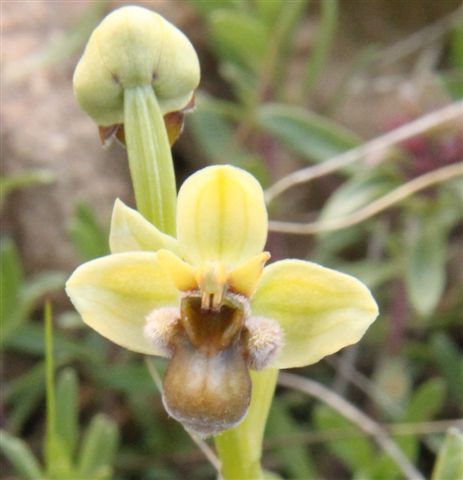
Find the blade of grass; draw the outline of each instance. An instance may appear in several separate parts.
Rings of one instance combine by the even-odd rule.
[[[337,0],[323,0],[321,3],[321,15],[320,32],[314,49],[307,64],[303,83],[301,89],[301,95],[302,99],[306,99],[310,94],[314,87],[322,69],[326,63],[333,40],[336,28],[338,16],[338,4]]]
[[[1,430],[0,433],[0,450],[3,454],[11,463],[21,479],[28,480],[36,480],[44,477],[43,476],[40,466],[29,447],[24,441],[9,434],[8,432]]]
[[[46,423],[46,431],[45,452],[46,470],[49,474],[53,461],[53,445],[55,433],[56,423],[55,392],[54,371],[53,344],[52,308],[50,303],[48,300],[45,304],[44,314],[45,330],[45,366],[46,388],[46,412],[47,416]]]

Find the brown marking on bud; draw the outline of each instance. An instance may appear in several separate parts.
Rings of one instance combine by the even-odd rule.
[[[109,147],[113,143],[114,139],[116,139],[125,146],[125,135],[124,128],[122,124],[115,124],[108,126],[98,126],[99,135],[102,146],[105,148]]]
[[[164,116],[164,121],[166,129],[168,136],[170,146],[172,147],[182,133],[184,125],[184,113],[181,111],[174,112],[170,112]]]
[[[195,105],[195,98],[194,93],[189,102],[182,110],[178,111],[171,112],[164,115],[164,121],[168,136],[170,146],[172,147],[178,139],[183,131],[185,118],[185,114],[190,112],[194,109]],[[153,77],[153,82],[155,79]]]

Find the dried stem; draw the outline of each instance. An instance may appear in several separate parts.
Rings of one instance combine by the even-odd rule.
[[[269,203],[277,196],[296,185],[308,182],[316,178],[326,175],[349,165],[360,159],[364,159],[376,154],[380,151],[393,146],[409,138],[451,121],[463,120],[463,101],[459,101],[451,104],[439,110],[432,112],[413,121],[376,138],[360,146],[336,156],[322,163],[296,171],[282,178],[267,189],[265,193],[266,202]]]
[[[295,389],[316,398],[336,411],[356,425],[363,431],[374,438],[377,443],[394,461],[405,477],[410,480],[425,480],[422,475],[408,459],[381,425],[376,422],[350,403],[340,396],[319,383],[294,374],[284,372],[280,372],[278,383],[283,386]]]
[[[401,201],[419,191],[427,188],[435,184],[443,182],[455,177],[463,175],[463,163],[459,163],[441,168],[420,176],[404,184],[360,209],[344,217],[325,221],[308,223],[304,224],[297,222],[269,221],[269,229],[273,231],[304,235],[344,229],[362,222]]]

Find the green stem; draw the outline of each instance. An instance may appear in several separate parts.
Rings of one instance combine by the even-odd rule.
[[[45,333],[45,353],[46,375],[46,400],[47,422],[46,436],[45,453],[47,471],[50,472],[53,461],[53,444],[56,426],[55,423],[55,396],[54,373],[53,347],[52,314],[52,310],[50,302],[46,302],[44,311]]]
[[[140,213],[162,231],[171,235],[175,234],[176,185],[170,146],[162,114],[152,86],[147,85],[127,88],[124,91],[124,128],[130,169],[137,207]]]
[[[268,369],[261,372],[251,372],[253,390],[251,404],[247,415],[243,421],[236,427],[223,433],[215,438],[216,447],[222,464],[221,473],[224,480],[241,480],[246,479],[259,480],[263,478],[263,473],[260,463],[262,452],[262,445],[265,426],[275,389],[278,374],[278,370]]]

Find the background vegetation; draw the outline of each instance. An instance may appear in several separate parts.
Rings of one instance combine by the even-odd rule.
[[[266,189],[272,223],[268,246],[273,259],[290,256],[305,258],[358,276],[373,290],[382,314],[359,344],[310,367],[284,374],[269,417],[263,466],[288,479],[370,478],[389,480],[403,478],[408,463],[393,461],[380,440],[385,431],[423,476],[451,480],[463,477],[463,354],[463,171],[463,78],[463,11],[458,1],[302,0],[194,0],[170,2],[136,2],[159,11],[185,31],[199,51],[203,78],[195,112],[187,117],[186,131],[173,152],[180,179],[208,163],[232,163],[254,173]],[[2,2],[4,81],[2,97],[2,175],[1,302],[3,366],[1,451],[10,464],[3,478],[134,479],[214,478],[213,469],[179,424],[167,418],[157,391],[142,359],[107,342],[82,324],[63,294],[64,281],[77,263],[106,254],[109,211],[117,195],[133,205],[123,149],[116,145],[102,152],[91,121],[79,111],[72,97],[72,71],[91,30],[119,2],[7,2]],[[49,327],[45,343],[44,301],[47,297],[54,304],[53,336]],[[311,183],[296,183],[301,177],[289,177],[288,184],[275,183],[289,173],[308,167],[303,175],[316,177]],[[376,138],[354,158],[338,156]],[[44,434],[54,421],[58,438]],[[351,414],[352,405],[369,418]],[[387,132],[404,134],[390,141]],[[435,111],[418,124],[415,120]],[[328,393],[336,393],[334,406]],[[321,383],[327,390],[316,394]]]

